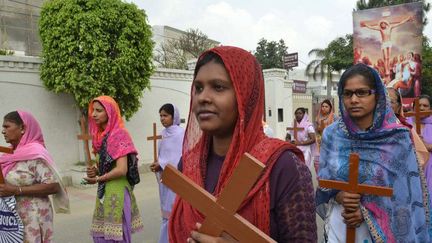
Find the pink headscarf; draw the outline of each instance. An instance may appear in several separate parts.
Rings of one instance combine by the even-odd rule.
[[[12,169],[16,162],[21,161],[40,159],[44,160],[52,167],[56,166],[55,165],[52,158],[48,152],[45,147],[44,140],[41,129],[38,122],[36,120],[30,113],[23,111],[18,111],[20,116],[23,121],[25,128],[25,132],[21,138],[19,144],[15,149],[13,154],[3,154],[0,158],[0,164],[2,168],[3,175],[6,176],[8,172]]]
[[[0,163],[4,177],[7,175],[17,162],[22,161],[41,159],[48,165],[59,182],[61,190],[56,194],[52,196],[54,208],[57,213],[70,213],[69,200],[67,193],[56,168],[56,166],[51,156],[45,146],[41,128],[39,124],[32,114],[27,112],[18,110],[18,112],[24,124],[25,132],[21,138],[19,143],[12,154],[3,154],[0,158]]]
[[[304,129],[297,132],[298,139],[299,141],[303,141],[308,139],[308,131],[307,131],[309,127],[313,127],[313,125],[309,120],[308,114],[306,113],[304,113],[304,115],[300,123],[299,124],[295,118],[294,121],[295,123],[296,121],[298,127],[304,128]],[[293,132],[292,133],[293,135]]]
[[[129,133],[124,126],[124,123],[120,111],[119,107],[117,103],[112,97],[108,96],[100,96],[92,100],[89,106],[89,110],[88,115],[90,132],[92,136],[92,142],[94,151],[97,152],[99,151],[102,145],[102,141],[106,134],[109,134],[107,139],[107,151],[110,156],[115,160],[130,153],[134,153],[137,154],[137,150],[135,148]],[[107,114],[108,118],[108,122],[106,127],[104,131],[100,131],[96,123],[92,117],[93,109],[93,103],[96,101],[100,102],[104,108]]]

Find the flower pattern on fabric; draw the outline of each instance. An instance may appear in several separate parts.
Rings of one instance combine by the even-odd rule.
[[[17,212],[23,221],[24,227],[24,243],[41,242],[53,242],[53,211],[51,203],[48,196],[42,197],[20,196],[16,196],[17,206]],[[5,180],[9,184],[22,187],[37,184],[44,184],[57,183],[55,175],[42,159],[34,160],[22,161],[18,162],[6,176]]]
[[[123,215],[124,201],[125,187],[129,192],[131,201],[132,227],[132,233],[136,232],[143,229],[143,224],[132,189],[125,176],[108,182],[105,185],[105,190],[104,197],[101,201],[98,197],[96,200],[96,205],[93,217],[93,220],[91,228],[91,234],[94,236],[104,236],[105,240],[110,240],[121,241],[123,238]]]

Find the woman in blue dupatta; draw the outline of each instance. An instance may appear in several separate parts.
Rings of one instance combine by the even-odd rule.
[[[340,103],[341,119],[326,128],[323,135],[320,159],[319,179],[347,181],[349,168],[349,155],[354,152],[360,154],[359,173],[359,183],[393,188],[393,197],[383,197],[368,195],[362,195],[321,188],[317,189],[317,211],[325,220],[326,241],[331,242],[345,242],[346,226],[356,228],[356,242],[430,242],[430,236],[431,228],[428,196],[423,173],[419,166],[408,128],[397,122],[391,107],[387,92],[377,72],[363,64],[357,64],[344,72],[339,83],[338,92]]]

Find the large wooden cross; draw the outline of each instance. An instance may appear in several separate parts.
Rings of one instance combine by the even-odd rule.
[[[414,105],[415,111],[403,113],[405,117],[410,117],[414,116],[415,117],[415,121],[416,129],[417,134],[421,135],[421,118],[424,116],[432,115],[432,110],[426,111],[420,111],[419,97],[418,99],[418,96],[415,100]]]
[[[153,136],[146,137],[148,141],[153,140],[153,157],[155,163],[157,160],[157,141],[158,139],[162,139],[162,137],[161,135],[157,135],[156,124],[157,123],[153,123]]]
[[[238,214],[235,213],[260,175],[265,166],[259,161],[246,152],[242,157],[240,162],[227,184],[217,199],[203,188],[194,183],[192,180],[178,171],[171,165],[167,165],[164,170],[162,176],[162,182],[171,189],[178,195],[199,211],[206,217],[199,231],[205,234],[217,237],[226,232],[240,242],[268,243],[267,242],[275,243],[274,240]]]
[[[359,170],[358,172],[359,164],[359,155],[356,153],[351,153],[349,160],[349,177],[348,182],[335,181],[329,180],[319,180],[319,186],[323,188],[337,189],[338,190],[361,194],[365,194],[390,197],[393,193],[393,189],[385,187],[378,186],[374,186],[362,184],[358,184],[358,180]],[[355,243],[355,238],[356,228],[352,228],[347,226],[346,243]]]
[[[76,136],[79,140],[83,140],[84,143],[85,155],[86,162],[88,166],[91,166],[91,156],[89,146],[89,140],[93,139],[92,138],[88,133],[86,133],[85,119],[83,115],[80,120],[80,121],[81,134]]]
[[[292,129],[293,133],[294,139],[297,143],[298,142],[297,135],[298,131],[301,131],[305,129],[302,127],[297,127],[297,122],[298,121],[294,120],[294,124],[292,128],[290,127],[287,128],[287,131],[291,131]]]
[[[0,152],[3,153],[7,153],[12,154],[13,153],[13,149],[9,147],[6,147],[0,146]]]

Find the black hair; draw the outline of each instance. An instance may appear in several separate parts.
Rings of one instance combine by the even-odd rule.
[[[164,111],[171,115],[173,118],[174,116],[174,106],[172,104],[168,103],[163,105],[162,105],[159,110],[159,114],[162,110]]]
[[[321,104],[322,107],[322,104],[326,103],[327,104],[330,106],[330,111],[333,110],[333,106],[330,100],[328,99],[326,99],[322,101]]]
[[[390,87],[386,89],[389,91],[394,92],[394,94],[395,94],[397,98],[396,102],[397,102],[400,107],[402,104],[400,92],[396,89],[391,87]]]
[[[418,98],[420,99],[418,100],[423,99],[427,99],[429,102],[430,107],[432,104],[432,100],[430,96],[425,94],[422,94],[424,95],[420,95]]]
[[[375,89],[376,87],[375,81],[376,82],[372,69],[367,66],[367,65],[360,63],[355,65],[354,65],[347,69],[342,75],[340,79],[338,92],[339,96],[341,96],[347,80],[355,76],[360,75],[364,77],[368,85],[371,89]]]
[[[22,119],[17,111],[14,111],[10,112],[4,116],[4,120],[7,121],[17,124],[19,126],[23,126],[24,124],[23,120]]]
[[[203,55],[198,61],[195,68],[194,73],[194,78],[195,78],[200,68],[206,64],[212,62],[212,61],[218,64],[224,65],[224,63],[220,56],[215,53],[210,51]]]
[[[300,107],[296,109],[295,112],[295,113],[300,110],[301,112],[302,110],[303,114],[306,114],[306,109],[302,107]]]

